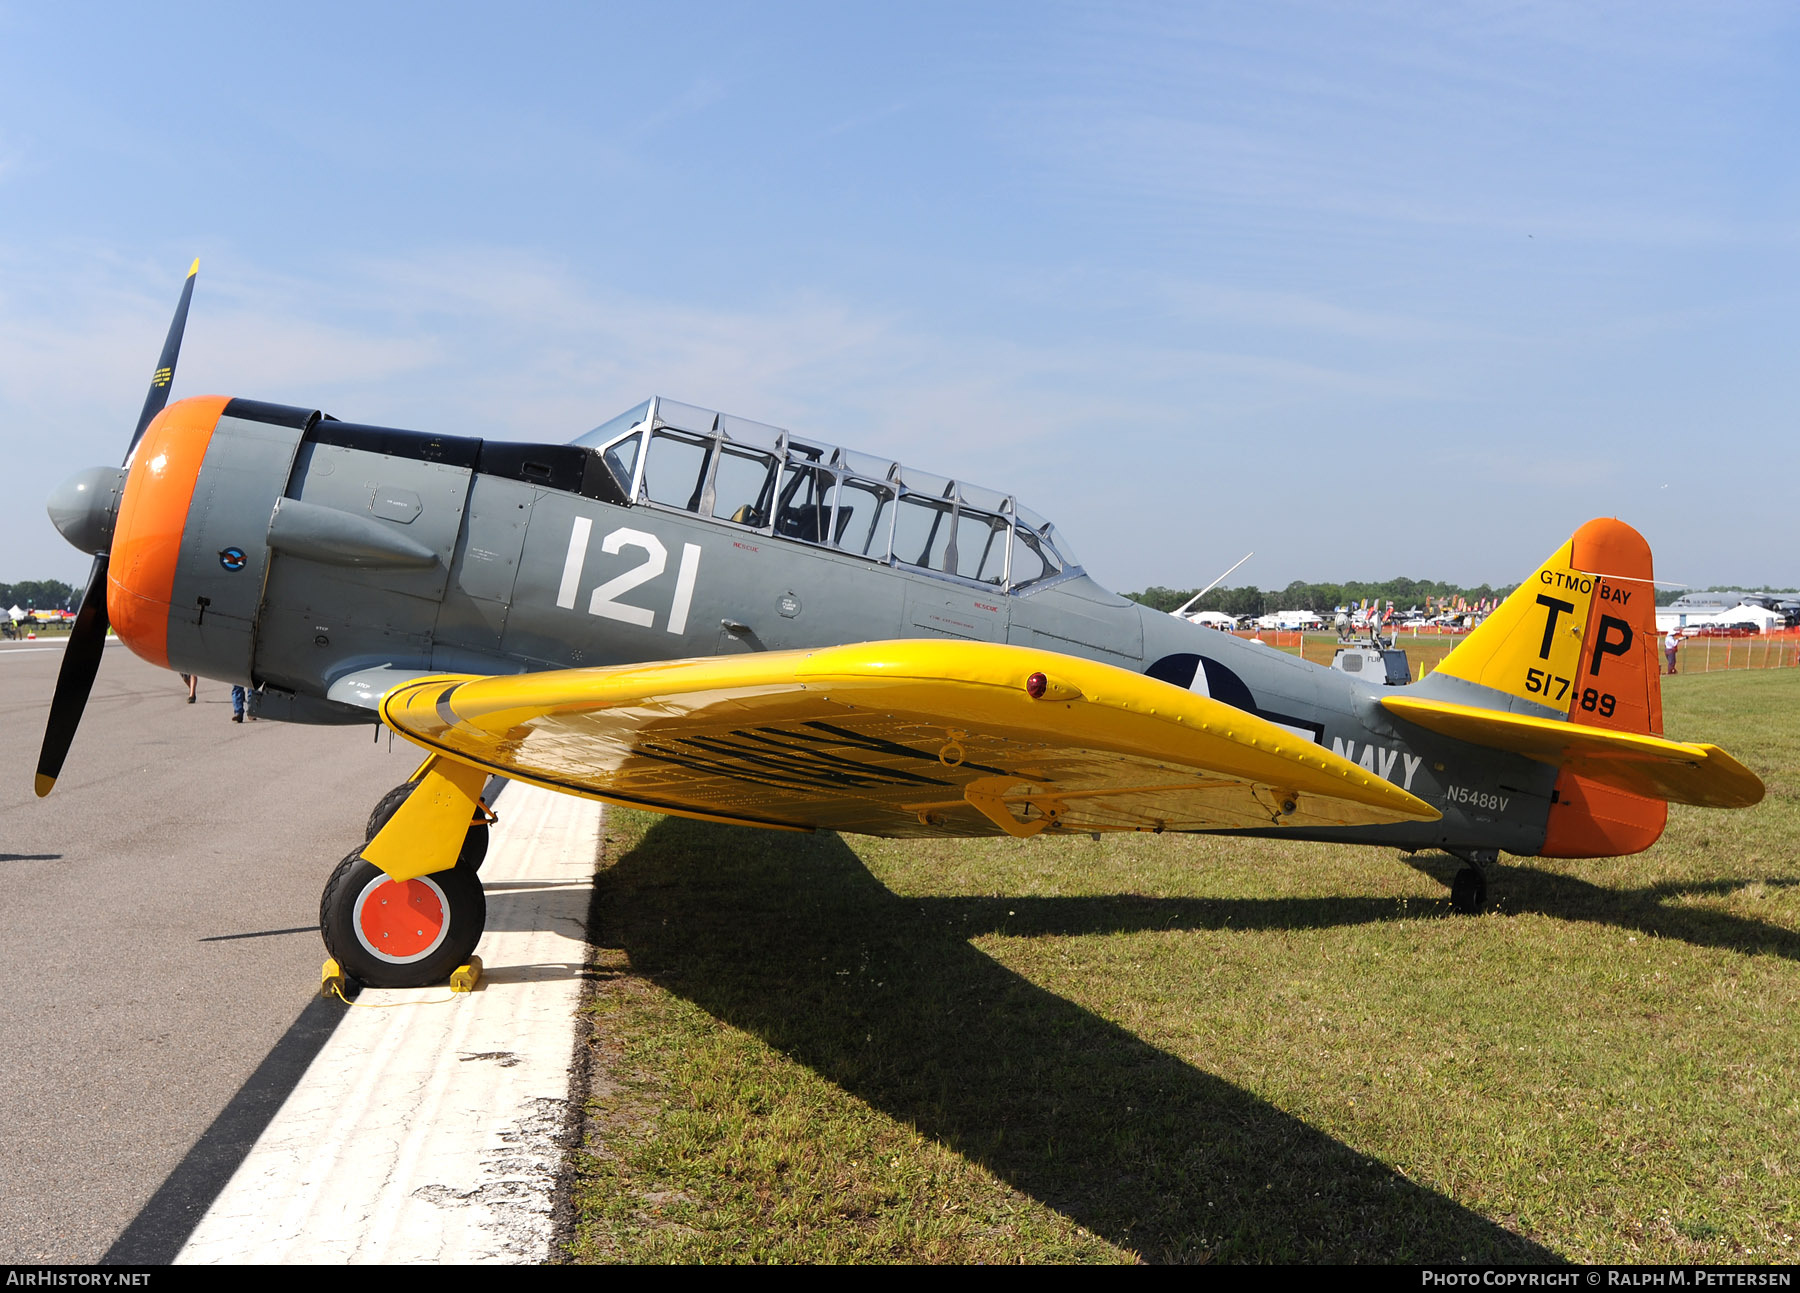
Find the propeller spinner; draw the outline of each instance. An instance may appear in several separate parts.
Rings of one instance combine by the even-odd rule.
[[[58,778],[91,691],[103,652],[109,625],[106,601],[110,543],[119,502],[133,455],[148,426],[167,405],[198,268],[197,258],[189,271],[122,468],[90,468],[78,473],[53,493],[48,509],[54,525],[74,546],[96,555],[58,676],[36,772],[35,791],[41,798],[49,793]]]

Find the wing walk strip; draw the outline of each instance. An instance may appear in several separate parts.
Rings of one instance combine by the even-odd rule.
[[[515,785],[507,787],[482,877],[488,889],[489,927],[478,951],[486,966],[482,989],[441,1004],[445,988],[364,990],[358,1004],[412,1003],[397,1009],[351,1009],[180,1252],[179,1264],[540,1263],[550,1258],[550,1215],[570,1092],[570,1069],[601,809],[591,801]]]

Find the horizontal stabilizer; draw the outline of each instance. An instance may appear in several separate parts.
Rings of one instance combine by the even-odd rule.
[[[1584,779],[1652,799],[1716,808],[1748,807],[1762,800],[1765,786],[1755,774],[1717,746],[1673,741],[1659,737],[1406,696],[1392,696],[1380,700],[1385,709],[1421,727],[1460,740],[1516,754],[1574,772]]]

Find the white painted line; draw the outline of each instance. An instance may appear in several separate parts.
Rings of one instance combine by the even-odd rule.
[[[358,1004],[412,1003],[393,1009],[351,1009],[176,1258],[177,1264],[538,1263],[549,1257],[551,1190],[561,1165],[588,911],[601,819],[600,804],[514,783],[503,794],[482,878],[488,893],[488,926],[478,952],[485,965],[482,990],[453,996],[447,989],[364,990]]]
[[[0,642],[0,654],[26,653],[62,650],[67,646],[67,638],[50,640],[50,645],[16,645]],[[104,642],[107,647],[120,645],[120,639],[110,637]]]

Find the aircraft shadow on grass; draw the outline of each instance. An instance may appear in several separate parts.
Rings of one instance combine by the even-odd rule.
[[[1188,924],[1203,904],[1185,902],[1133,907],[1106,900],[972,902],[902,898],[881,885],[837,835],[779,835],[670,818],[655,824],[640,844],[598,877],[596,942],[626,951],[635,972],[763,1040],[872,1106],[960,1153],[1099,1236],[1154,1260],[1558,1261],[1556,1254],[1418,1184],[1221,1078],[1205,1073],[996,963],[966,940],[992,922],[956,919],[1016,912],[1006,928],[1069,932]]]
[[[1566,921],[1604,924],[1661,938],[1681,940],[1697,947],[1722,949],[1748,954],[1769,954],[1800,961],[1800,933],[1775,925],[1714,909],[1671,905],[1683,897],[1724,895],[1745,887],[1751,881],[1739,878],[1650,885],[1635,889],[1616,889],[1513,861],[1490,870],[1490,898],[1505,915],[1538,914]],[[1447,884],[1463,863],[1445,854],[1422,853],[1402,859],[1419,871]],[[1786,888],[1800,883],[1792,877],[1764,877],[1761,882],[1769,888]]]

